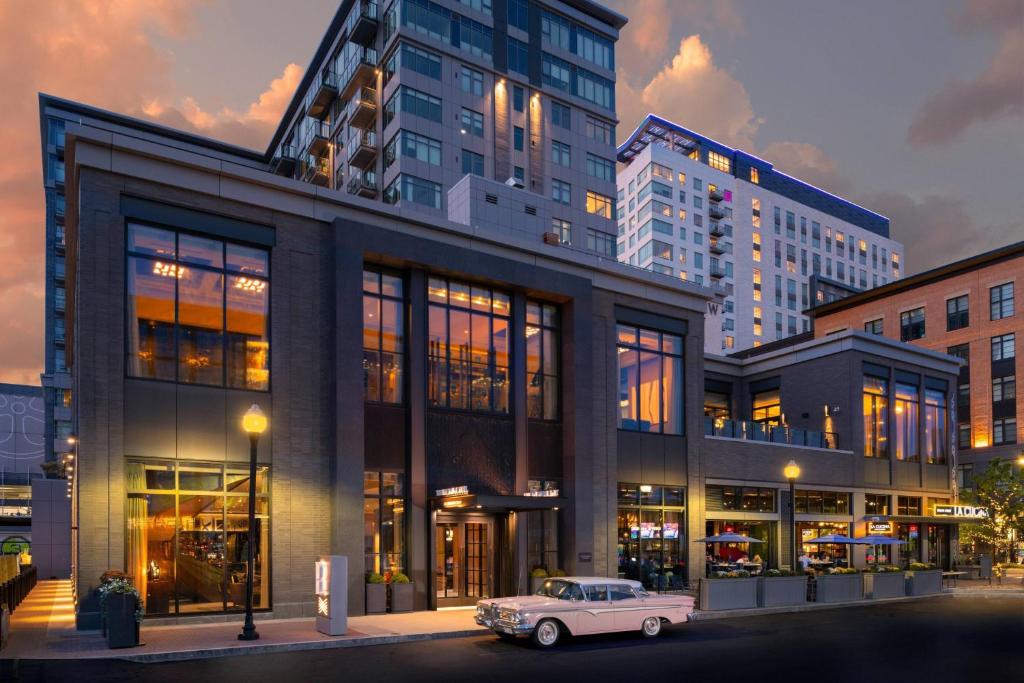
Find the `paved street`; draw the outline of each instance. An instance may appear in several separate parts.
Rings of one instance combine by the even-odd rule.
[[[641,679],[652,680],[694,675],[702,679],[771,681],[784,674],[796,680],[820,679],[829,681],[910,680],[975,681],[993,673],[1017,670],[1021,666],[1020,644],[1024,638],[1024,600],[981,597],[931,600],[860,608],[700,622],[674,628],[652,642],[633,635],[571,639],[550,652],[537,651],[525,643],[507,644],[489,636],[325,651],[312,651],[141,665],[119,661],[19,661],[15,681],[144,681],[148,682],[217,681],[375,681],[508,681]]]

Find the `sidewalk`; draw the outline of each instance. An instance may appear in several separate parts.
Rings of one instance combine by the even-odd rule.
[[[76,631],[70,585],[69,581],[41,581],[12,616],[10,638],[7,646],[0,654],[0,659],[58,659],[113,658],[148,662],[215,657],[242,654],[337,648],[478,635],[488,632],[474,623],[472,609],[349,617],[347,635],[333,637],[317,633],[313,618],[257,620],[258,641],[246,642],[236,640],[243,620],[240,614],[237,623],[169,625],[161,626],[157,620],[144,621],[141,632],[142,647],[128,649],[110,650],[98,631]]]

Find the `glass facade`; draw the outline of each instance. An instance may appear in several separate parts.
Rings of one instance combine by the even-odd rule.
[[[618,428],[626,430],[675,434],[683,434],[683,365],[681,336],[619,324],[617,328],[617,346],[619,385],[619,411]]]
[[[142,596],[147,614],[178,614],[243,610],[245,603],[245,581],[248,556],[248,511],[249,465],[245,463],[213,463],[131,460],[126,463],[126,570]],[[270,609],[270,467],[259,466],[257,472],[256,526],[254,530],[257,539],[254,569],[254,608]]]
[[[753,395],[752,404],[752,421],[771,426],[777,426],[781,425],[781,413],[780,392],[777,388],[769,391],[760,392]]]
[[[405,566],[404,547],[405,530],[404,473],[368,471],[364,473],[364,572],[384,574],[404,571]]]
[[[405,335],[404,286],[401,276],[372,269],[365,269],[363,273],[363,353],[364,397],[366,401],[396,404],[403,403],[404,357]]]
[[[864,449],[864,456],[869,457],[883,458],[888,457],[887,401],[888,391],[887,380],[873,377],[864,377],[863,388]]]
[[[924,444],[925,456],[928,463],[941,464],[946,463],[949,446],[949,422],[947,409],[946,396],[944,392],[929,389],[925,391],[925,440]]]
[[[919,459],[918,433],[919,427],[919,393],[917,387],[905,384],[897,383],[895,389],[894,417],[895,427],[895,455],[897,460],[915,461]]]
[[[559,317],[557,307],[551,304],[529,301],[526,307],[526,368],[527,414],[530,419],[558,420],[559,415],[559,370],[560,364]]]
[[[686,577],[685,503],[686,495],[685,487],[670,485],[649,485],[630,483],[618,483],[618,533],[617,552],[619,577],[641,581],[648,590],[682,590]]]
[[[850,524],[828,521],[805,521],[796,523],[797,538],[799,539],[801,555],[805,555],[826,562],[832,562],[834,566],[849,567],[849,546],[843,544],[809,543],[814,539],[828,535],[836,534],[849,536]],[[798,493],[798,513],[799,511],[799,491]]]

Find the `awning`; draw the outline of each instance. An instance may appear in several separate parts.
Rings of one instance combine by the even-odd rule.
[[[557,509],[567,505],[568,501],[564,497],[542,496],[515,496],[480,494],[470,494],[458,496],[435,497],[431,499],[432,507],[437,510],[481,510],[497,512]]]

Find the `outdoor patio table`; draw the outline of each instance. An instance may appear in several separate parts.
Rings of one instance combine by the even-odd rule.
[[[944,571],[942,574],[942,578],[945,585],[948,586],[951,581],[954,587],[956,587],[959,576],[967,575],[967,572],[955,571]]]

